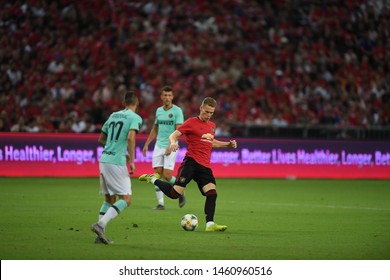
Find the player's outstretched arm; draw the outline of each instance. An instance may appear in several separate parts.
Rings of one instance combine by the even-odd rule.
[[[145,157],[148,149],[149,144],[156,138],[158,132],[158,128],[156,124],[154,124],[145,143],[142,152]]]
[[[237,148],[237,144],[236,140],[222,141],[218,141],[220,140],[213,139],[213,148],[227,148],[229,147],[233,148]]]
[[[130,170],[130,174],[133,174],[136,170],[134,169],[136,169],[134,161],[135,159],[135,150],[136,136],[137,132],[134,130],[130,130],[128,134],[128,138],[127,140],[128,144],[127,149],[128,147],[128,154],[126,157],[127,160],[129,164]]]
[[[183,134],[180,131],[176,130],[169,136],[170,145],[170,149],[174,152],[176,152],[178,150],[179,146],[177,143],[178,138]]]
[[[106,144],[107,138],[107,134],[106,134],[103,132],[101,132],[99,136],[98,142],[100,145],[104,147]]]

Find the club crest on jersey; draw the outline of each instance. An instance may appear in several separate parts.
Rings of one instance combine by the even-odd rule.
[[[186,180],[186,178],[182,177],[180,177],[179,180],[180,183],[184,183]]]
[[[215,128],[211,128],[212,132],[215,133]]]
[[[174,117],[173,116],[173,114],[171,113],[167,116],[170,118]]]

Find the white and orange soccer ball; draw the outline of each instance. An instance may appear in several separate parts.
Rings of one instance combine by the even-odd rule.
[[[198,225],[198,219],[195,215],[191,214],[186,214],[182,217],[181,221],[181,225],[182,227],[185,231],[193,231],[197,229]]]

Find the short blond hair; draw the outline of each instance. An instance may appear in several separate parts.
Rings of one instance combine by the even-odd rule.
[[[211,107],[215,108],[217,104],[216,100],[210,97],[206,97],[203,101],[201,105],[202,106],[207,105]]]

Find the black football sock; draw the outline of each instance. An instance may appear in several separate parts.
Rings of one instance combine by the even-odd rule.
[[[216,205],[217,193],[215,189],[213,189],[208,191],[204,194],[206,195],[206,200],[204,210],[206,217],[206,222],[213,221],[214,221],[214,217],[215,209]]]
[[[170,198],[175,199],[179,198],[180,194],[176,192],[172,185],[169,183],[165,181],[158,179],[156,181],[155,179],[154,185],[158,186],[159,188],[164,194]]]

